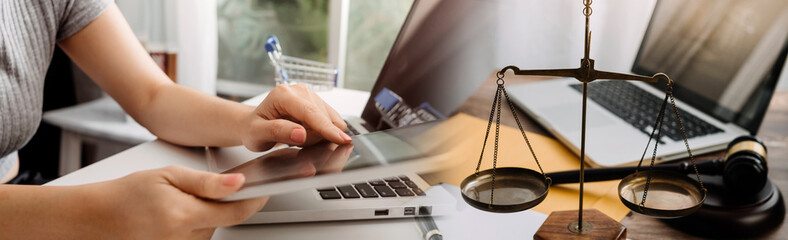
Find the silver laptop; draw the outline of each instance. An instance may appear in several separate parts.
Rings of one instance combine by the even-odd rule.
[[[415,0],[383,66],[360,118],[344,118],[348,124],[348,134],[355,135],[426,123],[449,116],[475,91],[492,68],[492,57],[485,53],[493,51],[495,46],[467,47],[475,45],[489,35],[485,33],[497,18],[493,13],[497,6],[484,1]],[[273,196],[262,210],[247,220],[245,224],[341,220],[375,219],[411,217],[422,215],[442,215],[454,209],[456,199],[443,188],[432,188],[417,173],[381,175],[374,178],[354,180],[343,184],[321,185],[311,189]],[[218,167],[217,172],[228,168]]]
[[[428,172],[444,168],[451,160],[445,156],[446,151],[445,142],[453,140],[450,136],[433,129],[440,129],[442,121],[433,121],[428,123],[353,136],[353,144],[340,145],[324,142],[302,148],[281,145],[262,153],[251,152],[240,146],[232,148],[208,148],[206,152],[210,171],[226,173],[243,173],[247,180],[242,189],[221,201],[228,201],[273,195],[266,206],[244,223],[268,223],[410,217],[428,215],[442,215],[452,211],[456,201],[444,188],[432,188],[416,174],[409,171]]]
[[[690,4],[682,0],[659,0],[656,6],[633,66],[634,73],[650,76],[658,72],[665,72],[676,81],[675,91],[676,101],[694,155],[723,149],[728,142],[740,135],[756,134],[773,93],[788,51],[788,3],[761,4],[757,2],[721,1],[708,0],[694,1]],[[641,158],[665,94],[664,82],[652,84],[642,82],[599,80],[588,85],[587,131],[586,152],[590,164],[596,166],[612,166],[633,164]],[[515,103],[573,151],[579,155],[581,128],[581,85],[576,79],[559,79],[511,86],[507,88]],[[686,157],[687,153],[672,110],[668,107],[656,157],[660,160],[671,160]],[[652,156],[650,150],[645,157]]]

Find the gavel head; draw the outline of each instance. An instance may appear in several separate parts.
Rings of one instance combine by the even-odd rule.
[[[767,153],[765,145],[757,138],[752,136],[742,136],[735,139],[728,145],[724,159],[723,179],[726,186],[739,193],[744,194],[753,194],[759,192],[766,185],[768,171],[767,164]]]

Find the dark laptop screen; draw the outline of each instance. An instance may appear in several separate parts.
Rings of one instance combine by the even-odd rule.
[[[495,39],[498,1],[494,0],[481,1],[477,0],[416,0],[413,5],[409,14],[403,25],[374,86],[362,116],[372,129],[379,130],[437,119],[450,115],[467,99],[496,68],[494,65],[496,45],[489,43],[491,39]]]
[[[633,67],[633,72],[640,74],[649,75],[659,72],[666,73],[677,82],[675,93],[678,98],[724,122],[732,122],[756,134],[772,95],[788,51],[788,1],[755,0],[751,1],[683,0],[660,0],[657,4]],[[664,82],[652,85],[664,91]]]

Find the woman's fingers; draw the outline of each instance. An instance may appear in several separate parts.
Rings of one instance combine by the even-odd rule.
[[[264,197],[262,198],[258,198],[242,200],[230,202],[202,202],[201,206],[194,212],[196,216],[199,216],[194,223],[199,227],[212,228],[236,225],[241,223],[263,208],[263,207],[270,197]]]
[[[194,230],[190,236],[187,237],[190,239],[211,239],[212,236],[215,230],[215,228],[203,228],[205,229],[200,229]]]
[[[203,198],[212,199],[218,199],[226,197],[235,192],[244,184],[244,175],[239,173],[233,174],[218,174],[196,170],[178,166],[171,166],[163,169],[165,178],[175,187],[186,193]],[[193,207],[193,221],[189,224],[196,228],[211,228],[235,225],[240,223],[262,208],[269,198],[265,197],[231,202],[218,202],[206,200],[198,200],[197,205]]]
[[[282,119],[265,120],[263,119],[253,119],[248,133],[243,141],[245,146],[252,151],[264,151],[269,149],[277,143],[283,143],[291,145],[302,145],[307,142],[308,132],[303,126],[288,120]]]
[[[327,113],[331,120],[333,124],[343,131],[347,130],[347,125],[343,118],[341,117],[339,113],[318,96],[312,91],[310,91],[310,92],[313,97],[314,101],[323,107]]]
[[[164,178],[175,187],[186,193],[203,198],[214,199],[220,199],[230,195],[240,189],[243,184],[245,179],[243,174],[218,174],[190,169],[178,166],[171,166],[163,169],[164,173]]]
[[[344,131],[345,127],[344,123],[335,111],[328,106],[312,92],[302,85],[296,85],[290,86],[284,85],[280,85],[269,94],[269,95],[257,109],[257,114],[269,119],[286,118],[291,118],[305,125],[303,126],[316,132],[324,138],[332,142],[340,144],[349,143],[351,139]]]

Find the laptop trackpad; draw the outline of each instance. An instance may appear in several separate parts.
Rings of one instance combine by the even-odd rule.
[[[569,132],[580,131],[582,126],[581,118],[582,114],[581,102],[577,100],[577,103],[571,103],[561,104],[539,109],[540,112],[542,112],[546,122],[553,124],[552,127],[560,132]],[[602,109],[596,105],[588,104],[587,107],[587,128],[594,128],[609,125],[614,123],[614,120],[604,113]]]

